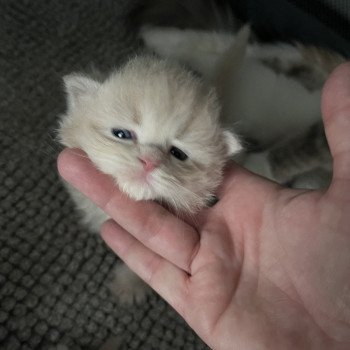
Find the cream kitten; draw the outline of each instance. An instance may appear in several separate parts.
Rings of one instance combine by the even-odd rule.
[[[135,200],[157,200],[173,207],[175,211],[193,213],[206,205],[215,192],[222,179],[223,168],[228,158],[237,153],[241,148],[238,138],[231,132],[222,128],[219,123],[219,105],[214,91],[206,86],[201,79],[179,65],[153,56],[145,56],[133,58],[121,68],[112,73],[105,81],[100,82],[82,74],[73,74],[64,78],[68,101],[68,110],[61,118],[59,133],[60,142],[65,146],[83,149],[95,165],[103,172],[112,176],[123,191]],[[113,288],[120,298],[126,300],[132,298],[140,299],[144,296],[142,284],[134,275],[123,267],[119,267]],[[70,192],[78,208],[82,211],[85,224],[94,231],[98,231],[101,223],[107,219],[106,214],[99,209],[80,193],[68,186]]]

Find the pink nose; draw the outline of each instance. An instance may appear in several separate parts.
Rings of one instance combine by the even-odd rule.
[[[157,160],[147,157],[143,156],[145,157],[140,157],[138,158],[139,160],[142,164],[145,171],[150,172],[152,171],[160,165],[160,162]]]

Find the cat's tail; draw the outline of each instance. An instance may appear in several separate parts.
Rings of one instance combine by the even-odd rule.
[[[165,26],[170,27],[200,29],[231,32],[236,31],[241,25],[240,21],[234,17],[230,2],[227,0],[167,0],[142,0],[133,10],[129,16],[130,20],[137,26],[151,25],[152,26]]]

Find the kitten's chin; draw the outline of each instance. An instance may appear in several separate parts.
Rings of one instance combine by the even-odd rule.
[[[130,181],[130,179],[126,180],[124,179],[121,181],[117,179],[117,181],[122,191],[128,195],[131,198],[135,200],[154,200],[158,197],[153,187],[148,182],[144,181],[137,181],[139,180]]]
[[[171,191],[167,193],[161,193],[155,189],[152,185],[145,183],[141,186],[140,184],[136,185],[131,183],[127,184],[124,183],[122,190],[131,198],[138,201],[143,200],[151,200],[156,201],[162,205],[163,205],[172,211],[178,213],[195,213],[206,205],[204,200],[197,198],[189,198],[185,196],[181,196],[181,194],[178,190],[176,195]],[[173,193],[173,197],[171,194]]]
[[[157,199],[157,197],[155,193],[150,189],[146,188],[142,189],[140,189],[137,191],[130,190],[126,192],[131,198],[138,201],[141,200],[153,200]]]
[[[154,200],[158,201],[164,205],[166,205],[173,210],[178,213],[184,212],[189,213],[194,213],[206,206],[206,198],[210,197],[208,189],[203,189],[203,194],[199,195],[186,189],[186,191],[182,188],[178,186],[172,186],[171,182],[162,185],[153,176],[122,176],[118,175],[117,182],[121,190],[131,198],[138,201],[143,200]]]

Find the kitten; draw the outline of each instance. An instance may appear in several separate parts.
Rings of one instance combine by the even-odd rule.
[[[125,193],[135,200],[155,200],[165,203],[178,212],[192,213],[205,206],[214,194],[222,179],[223,168],[228,158],[237,153],[241,148],[238,138],[234,133],[221,127],[219,121],[219,106],[215,92],[210,88],[197,76],[180,65],[149,55],[142,55],[132,59],[102,82],[80,74],[73,74],[64,78],[68,102],[67,112],[61,118],[59,129],[59,140],[65,146],[83,149],[98,169],[111,176]],[[113,289],[124,302],[131,298],[143,299],[145,289],[139,279],[124,267],[119,267]],[[67,187],[82,215],[84,223],[93,231],[98,231],[100,226],[107,218],[105,213],[72,187]]]

